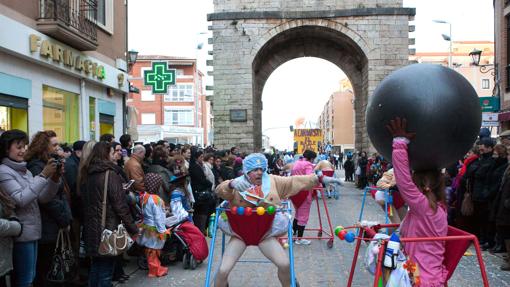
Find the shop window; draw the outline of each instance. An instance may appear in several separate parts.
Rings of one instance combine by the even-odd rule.
[[[96,138],[96,99],[92,97],[89,97],[89,113],[90,133],[90,139],[92,139],[92,140]]]
[[[18,129],[23,131],[28,132],[28,101],[27,99],[0,94],[0,131],[4,131],[14,129]]]
[[[100,134],[102,135],[106,134],[110,134],[114,135],[114,117],[110,115],[102,114],[99,115],[100,127]]]
[[[44,130],[53,130],[62,142],[72,143],[80,139],[79,128],[79,103],[78,94],[76,94],[62,90],[46,86],[43,86],[43,126]]]

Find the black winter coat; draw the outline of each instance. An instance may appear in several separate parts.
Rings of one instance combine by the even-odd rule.
[[[73,219],[68,201],[64,192],[64,183],[62,179],[59,185],[59,190],[55,197],[47,203],[43,204],[39,204],[41,216],[42,230],[42,235],[39,242],[43,244],[50,243],[55,243],[57,239],[59,229],[67,227],[71,224]],[[39,159],[33,159],[27,163],[27,168],[34,176],[40,174],[43,170],[46,164],[45,162]]]
[[[65,166],[65,170],[64,177],[69,187],[71,199],[71,207],[73,218],[77,219],[81,222],[83,219],[83,210],[80,196],[78,193],[77,182],[78,172],[80,160],[74,152],[67,160],[66,158]]]
[[[495,200],[496,210],[496,215],[495,217],[496,225],[502,226],[506,226],[510,228],[510,165],[505,172],[501,185],[500,191],[497,195]]]
[[[125,192],[122,185],[124,182],[118,168],[111,162],[100,161],[98,162],[91,162],[88,170],[83,197],[84,211],[84,230],[83,235],[85,246],[87,256],[91,256],[95,257],[99,256],[98,249],[103,228],[101,225],[103,195],[106,171],[110,169],[107,191],[106,214],[105,228],[111,230],[116,230],[118,225],[122,222],[129,234],[134,235],[139,232],[132,217],[127,202]]]
[[[472,198],[474,202],[488,202],[490,198],[490,189],[489,176],[494,165],[495,160],[492,156],[492,154],[485,154],[481,155],[479,159],[471,164],[468,169],[465,175],[471,183],[472,191]]]

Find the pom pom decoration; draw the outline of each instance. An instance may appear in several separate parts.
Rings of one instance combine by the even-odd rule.
[[[242,214],[243,216],[245,212],[245,208],[243,207],[238,207],[237,210],[237,214],[242,216]]]
[[[345,237],[345,241],[349,242],[350,243],[354,242],[355,238],[355,234],[351,232],[350,232],[346,234]]]
[[[270,215],[274,214],[276,210],[274,206],[269,206],[267,209],[267,213]]]
[[[230,208],[231,213],[233,214],[237,214],[238,208],[235,206],[234,206]]]
[[[250,207],[246,207],[244,211],[244,213],[247,217],[248,216],[252,215],[253,211],[254,210]]]
[[[338,236],[339,232],[343,230],[345,228],[341,226],[337,226],[334,231],[335,235]]]
[[[258,208],[257,206],[256,213],[259,215],[264,215],[265,211],[265,208],[260,206]]]
[[[345,238],[345,234],[346,236],[347,232],[346,230],[341,230],[337,235],[340,240],[344,240]]]

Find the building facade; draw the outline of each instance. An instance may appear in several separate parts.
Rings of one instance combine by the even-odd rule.
[[[26,1],[0,0],[0,115],[0,126],[1,130],[16,129],[24,130],[32,135],[41,130],[55,130],[61,142],[71,143],[77,140],[99,139],[101,134],[112,133],[118,138],[126,128],[126,112],[124,103],[128,91],[126,55],[127,19],[127,2],[108,0],[97,1],[83,0],[70,1],[54,0]]]
[[[347,78],[341,81],[340,90],[332,94],[325,105],[323,110],[318,120],[319,126],[323,132],[325,145],[329,144],[333,146],[334,149],[343,151],[348,150],[354,150],[354,145],[355,141],[354,136],[354,122],[355,118],[354,107],[354,96],[351,84]]]
[[[206,97],[203,87],[204,75],[197,68],[196,59],[177,57],[149,55],[140,55],[130,72],[130,79],[131,85],[138,89],[140,93],[130,93],[127,104],[136,109],[138,118],[138,141],[147,143],[164,139],[174,143],[187,143],[205,146],[210,145],[212,136],[209,132],[212,125],[211,106]],[[176,85],[170,86],[166,94],[153,94],[151,86],[145,86],[143,76],[145,71],[152,70],[152,62],[166,62],[169,69],[175,69],[176,75]]]
[[[509,63],[510,57],[510,39],[509,35],[510,25],[510,0],[494,0],[494,28],[496,57],[495,62],[497,63],[496,74],[499,81],[500,111],[498,118],[502,130],[506,130],[510,129],[510,67]]]
[[[476,49],[482,52],[479,65],[494,65],[494,42],[488,41],[453,41],[452,46],[452,63],[451,68],[463,75],[472,85],[479,97],[488,97],[493,95],[494,83],[494,76],[491,69],[484,70],[472,63],[472,57],[468,54]],[[447,50],[443,52],[416,52],[415,55],[411,55],[410,58],[411,62],[441,64],[448,67],[449,54]]]

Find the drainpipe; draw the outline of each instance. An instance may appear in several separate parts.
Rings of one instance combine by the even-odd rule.
[[[128,94],[129,92],[129,84],[130,86],[129,77],[128,50],[128,0],[124,0],[125,9],[126,29],[126,34],[125,39],[126,37],[125,48],[125,52],[126,66],[128,70],[127,72],[128,78]],[[126,97],[126,93],[122,93],[122,114],[123,130],[123,134],[127,134],[127,114]]]
[[[86,140],[86,141],[90,140],[90,134],[89,127],[90,123],[89,109],[86,107],[89,107],[89,98],[87,93],[86,92],[86,83],[84,79],[80,79],[80,98],[81,102],[79,106],[80,113],[81,115],[81,130],[80,139]]]

